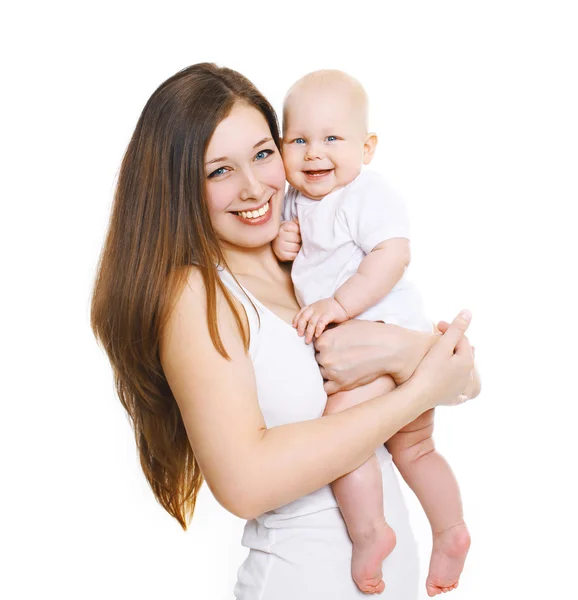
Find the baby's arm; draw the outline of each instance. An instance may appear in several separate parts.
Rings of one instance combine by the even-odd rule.
[[[290,262],[294,261],[301,247],[301,238],[298,218],[297,207],[295,202],[296,190],[290,186],[284,198],[282,214],[282,220],[277,237],[272,241],[272,248],[275,255],[280,262]]]
[[[294,318],[293,324],[297,329],[300,336],[305,335],[305,343],[310,343],[313,338],[318,338],[329,323],[341,323],[360,314],[389,294],[395,285],[401,278],[410,261],[410,249],[409,240],[405,238],[394,238],[379,243],[361,262],[356,273],[337,289],[333,298],[323,299],[301,309]]]
[[[355,274],[338,289],[331,298],[326,298],[301,309],[293,323],[300,335],[304,335],[307,343],[318,337],[329,323],[340,323],[358,315],[374,305],[388,294],[400,279],[410,261],[409,232],[409,218],[404,201],[378,174],[364,171],[352,185],[350,198],[342,203],[337,213],[336,225],[346,229],[351,239],[366,255]]]
[[[341,305],[349,318],[353,318],[376,304],[380,300],[389,294],[393,288],[403,275],[406,268],[410,262],[410,247],[409,240],[404,238],[395,238],[381,242],[362,260],[356,273],[337,289],[334,295],[335,300]]]

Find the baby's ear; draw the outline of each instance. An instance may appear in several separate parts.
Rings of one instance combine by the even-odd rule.
[[[378,138],[375,133],[368,133],[365,140],[364,144],[363,157],[363,164],[368,165],[372,160],[377,146]]]

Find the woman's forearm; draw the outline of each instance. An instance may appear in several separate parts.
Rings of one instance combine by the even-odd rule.
[[[439,340],[439,336],[433,333],[433,323],[432,325],[432,333],[408,329],[394,325],[386,325],[393,330],[397,342],[396,351],[392,356],[387,356],[384,362],[384,374],[390,375],[398,385],[405,382],[410,378],[425,355],[435,343]]]
[[[320,365],[322,375],[327,381],[325,388],[328,394],[351,389],[374,380],[381,375],[391,375],[398,385],[409,379],[424,356],[439,337],[435,335],[406,329],[395,325],[359,320],[351,320],[325,332],[315,342],[317,353],[316,357]]]
[[[416,396],[416,392],[408,383],[385,395],[368,401],[339,413],[325,416],[318,419],[280,426],[265,430],[254,452],[252,468],[245,470],[245,477],[249,474],[249,481],[245,480],[244,505],[242,509],[244,518],[251,518],[301,497],[318,489],[360,466],[374,453],[375,449],[429,407]]]

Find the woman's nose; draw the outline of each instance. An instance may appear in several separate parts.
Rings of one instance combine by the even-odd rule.
[[[241,199],[244,200],[256,199],[259,200],[262,196],[264,192],[264,186],[251,170],[245,174],[243,183],[240,194]]]

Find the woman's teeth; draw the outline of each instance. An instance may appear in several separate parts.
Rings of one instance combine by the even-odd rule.
[[[268,212],[270,207],[268,202],[258,210],[248,211],[241,211],[236,213],[244,218],[249,219],[256,218],[261,216]]]

